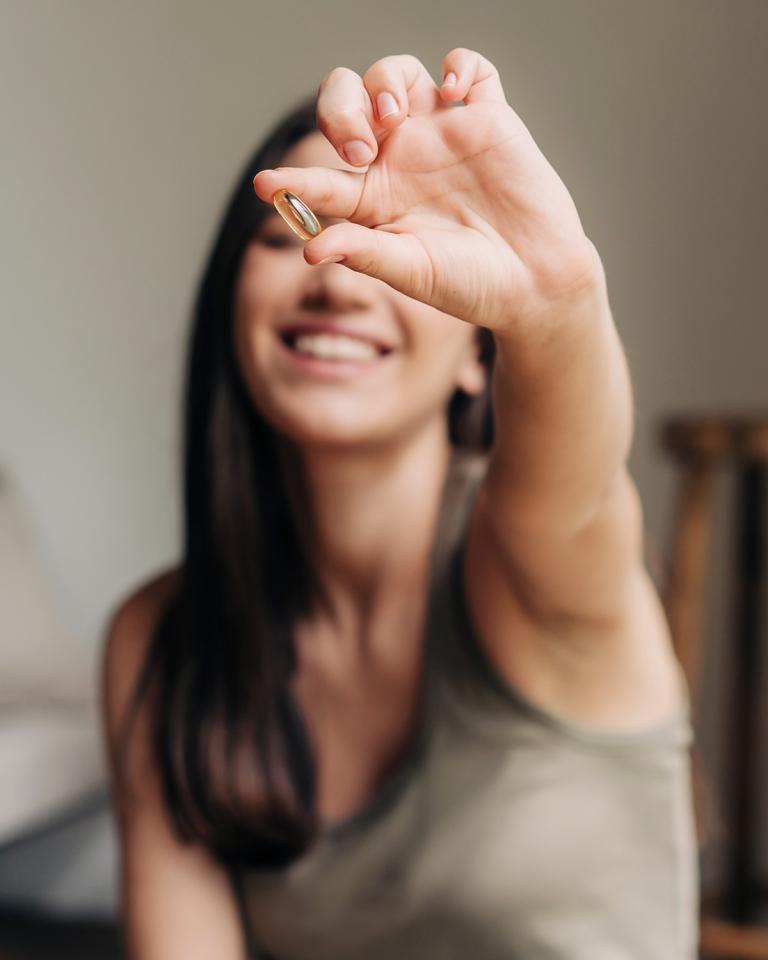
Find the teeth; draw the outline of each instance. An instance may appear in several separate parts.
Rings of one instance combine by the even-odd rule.
[[[293,348],[298,351],[326,359],[353,359],[370,360],[378,358],[380,352],[371,344],[365,343],[359,340],[341,335],[321,334],[317,335],[303,334],[296,337]]]

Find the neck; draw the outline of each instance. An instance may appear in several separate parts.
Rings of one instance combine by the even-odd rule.
[[[360,637],[366,633],[366,627],[410,597],[419,596],[418,584],[426,588],[443,491],[452,452],[446,431],[434,429],[415,434],[407,443],[373,449],[302,448],[299,453],[308,522],[308,541],[311,557],[329,604],[320,615],[332,625],[335,635]]]

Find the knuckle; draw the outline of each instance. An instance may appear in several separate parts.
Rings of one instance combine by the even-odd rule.
[[[468,56],[472,56],[475,52],[467,48],[461,47],[455,47],[446,54],[446,58],[465,58]]]
[[[324,135],[334,141],[343,136],[348,136],[353,131],[361,134],[367,131],[367,122],[360,108],[349,106],[338,106],[322,115],[318,114],[317,121],[319,128]]]
[[[360,106],[348,103],[339,104],[329,111],[328,116],[332,118],[337,118],[343,121],[355,120],[363,116]]]
[[[346,107],[338,109],[334,112],[330,119],[332,128],[349,133],[353,132],[363,139],[367,139],[370,134],[370,127],[364,114],[360,108]]]
[[[424,70],[423,63],[415,56],[410,54],[387,55],[374,62],[365,73],[363,78],[365,83],[376,82],[381,82],[385,76],[390,78],[390,82],[402,87],[402,74],[416,70]]]
[[[456,61],[467,66],[469,62],[474,62],[476,73],[486,78],[489,76],[499,77],[499,72],[495,65],[491,61],[478,51],[469,48],[461,47],[455,47],[444,58],[445,63]]]
[[[330,70],[325,76],[321,82],[320,86],[320,90],[322,90],[332,83],[357,78],[358,76],[354,71],[349,68],[342,66],[337,66]]]
[[[411,54],[398,54],[386,56],[380,59],[377,63],[387,67],[398,67],[406,65],[415,66],[413,65],[421,66],[421,62],[418,58]]]
[[[382,61],[377,61],[368,68],[363,75],[363,82],[366,87],[370,87],[371,84],[379,81],[383,73],[387,72],[385,68],[382,65]]]
[[[402,54],[399,59],[404,65],[408,65],[417,69],[424,69],[424,65],[420,59],[414,55],[410,54]]]

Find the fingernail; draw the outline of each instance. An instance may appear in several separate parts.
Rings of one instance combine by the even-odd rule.
[[[336,256],[331,256],[323,259],[316,264],[317,265],[323,264],[331,262],[341,262],[345,259],[344,255],[334,255]]]
[[[443,86],[451,86],[456,85],[457,81],[457,75],[453,72],[449,72],[445,77],[443,81]]]
[[[390,115],[397,113],[399,108],[396,100],[390,92],[385,91],[378,94],[377,99],[377,107],[380,120]]]
[[[369,146],[363,140],[355,140],[346,144],[343,149],[348,162],[353,165],[367,163],[372,159],[373,154]]]

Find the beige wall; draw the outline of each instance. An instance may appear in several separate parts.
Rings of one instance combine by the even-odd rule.
[[[194,3],[6,2],[0,39],[0,115],[2,123],[0,290],[0,459],[11,468],[31,508],[65,615],[86,651],[95,651],[107,610],[131,584],[173,558],[178,550],[177,435],[181,362],[191,296],[221,204],[243,159],[267,126],[338,64],[362,71],[381,55],[415,53],[437,77],[443,53],[458,45],[479,49],[499,67],[508,97],[568,186],[606,265],[615,317],[628,353],[636,391],[637,431],[631,460],[652,534],[666,544],[674,477],[655,447],[654,424],[667,411],[766,407],[767,322],[764,291],[768,220],[765,183],[768,4],[758,0],[734,2],[575,0],[480,3],[257,2]],[[713,752],[719,723],[710,716],[702,737],[703,751]],[[717,660],[714,652],[706,690],[712,698]],[[725,630],[715,617],[709,643]]]

